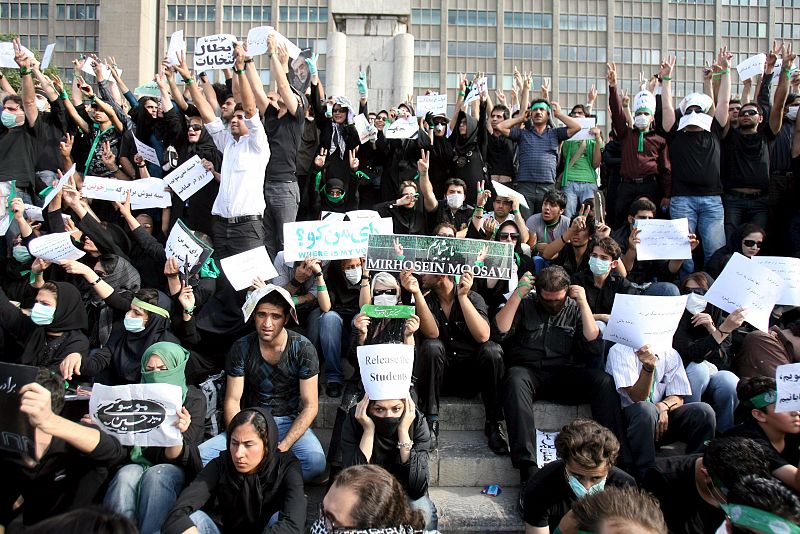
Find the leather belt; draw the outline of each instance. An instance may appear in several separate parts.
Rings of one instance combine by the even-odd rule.
[[[250,215],[240,216],[229,218],[225,218],[220,216],[214,215],[215,219],[221,222],[229,224],[235,224],[247,222],[258,221],[263,219],[263,215]]]

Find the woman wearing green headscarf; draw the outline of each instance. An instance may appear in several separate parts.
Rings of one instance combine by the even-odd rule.
[[[170,384],[180,386],[183,392],[183,406],[179,412],[176,424],[183,434],[183,444],[169,447],[132,447],[129,454],[130,462],[119,469],[110,484],[104,502],[106,506],[136,522],[141,533],[146,534],[160,531],[163,522],[185,485],[185,481],[191,481],[202,468],[197,447],[203,438],[206,403],[204,395],[197,387],[186,385],[185,370],[190,352],[177,344],[169,342],[158,342],[146,349],[141,360],[141,383],[146,384]]]

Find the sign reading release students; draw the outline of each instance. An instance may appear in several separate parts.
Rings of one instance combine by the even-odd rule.
[[[20,389],[24,386],[35,381],[37,373],[36,367],[4,363],[0,363],[0,449],[14,453],[34,457],[35,449],[34,431],[30,424],[27,416],[20,411]]]
[[[487,278],[510,279],[512,275],[513,253],[512,244],[491,241],[461,238],[452,238],[433,236],[395,235],[369,235],[366,270],[375,272],[380,271],[397,272],[413,268],[416,274],[459,275],[471,270],[475,277]]]
[[[110,386],[95,384],[92,389],[92,393],[89,404],[89,410],[93,421],[102,431],[113,436],[124,446],[165,447],[180,445],[183,441],[182,435],[176,424],[182,405],[182,390],[180,386],[169,384],[133,384],[117,386]]]
[[[672,340],[686,306],[687,296],[655,296],[616,294],[608,324],[603,333],[603,339],[622,344],[637,350],[646,345],[650,345],[656,352],[661,353],[672,346]]]
[[[367,253],[367,247],[368,239],[371,234],[390,234],[393,229],[393,223],[391,218],[361,219],[347,221],[337,220],[308,221],[285,223],[283,228],[284,236],[284,253],[285,261],[295,261],[310,257],[322,260],[328,260],[361,257]]]
[[[379,344],[361,346],[357,347],[357,353],[362,383],[370,400],[406,399],[409,394],[414,358],[414,346],[402,344]]]

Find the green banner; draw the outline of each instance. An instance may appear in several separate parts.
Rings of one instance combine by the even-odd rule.
[[[415,306],[400,305],[390,306],[378,306],[369,304],[365,304],[361,309],[361,312],[366,314],[369,318],[397,318],[406,319],[411,317],[415,312]]]

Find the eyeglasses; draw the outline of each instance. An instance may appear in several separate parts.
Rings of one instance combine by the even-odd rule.
[[[189,130],[196,131],[200,131],[202,130],[202,126],[200,125],[194,124],[189,126]]]
[[[396,295],[396,290],[394,289],[388,289],[380,290],[376,289],[373,293],[373,296],[386,295]]]
[[[344,113],[348,110],[345,108],[333,108],[332,112],[335,113]]]
[[[508,238],[515,240],[519,239],[520,235],[520,233],[516,232],[499,232],[497,235],[499,239],[503,240],[506,239],[510,239]]]
[[[740,117],[744,117],[758,115],[758,111],[754,109],[749,109],[747,110],[738,112]]]
[[[760,249],[762,245],[763,241],[747,240],[743,240],[742,243],[747,247],[755,247]]]

